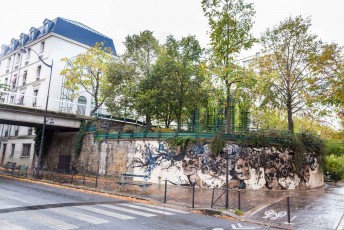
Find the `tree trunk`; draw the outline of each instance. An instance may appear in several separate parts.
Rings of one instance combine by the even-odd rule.
[[[230,133],[231,131],[231,123],[230,118],[231,110],[230,105],[231,107],[231,102],[230,87],[230,83],[229,85],[227,80],[226,83],[226,89],[227,93],[226,98],[226,106],[225,113],[226,125],[225,129],[226,133]]]
[[[294,126],[293,119],[292,114],[293,116],[292,105],[291,100],[288,100],[287,104],[288,120],[288,130],[292,133],[294,133]]]
[[[151,128],[152,125],[151,120],[151,116],[147,114],[146,115],[146,127]]]

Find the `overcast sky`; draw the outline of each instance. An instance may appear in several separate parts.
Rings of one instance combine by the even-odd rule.
[[[39,0],[0,0],[0,44],[9,44],[12,38],[18,38],[22,32],[27,33],[31,27],[40,27],[45,18],[52,19],[62,17],[81,22],[113,39],[118,54],[123,53],[124,49],[123,40],[129,34],[136,34],[144,30],[152,30],[160,42],[164,42],[167,35],[171,34],[178,38],[189,35],[195,35],[203,47],[207,47],[209,41],[207,33],[209,29],[201,7],[201,0],[78,0],[59,0],[55,1]],[[344,46],[344,31],[342,27],[344,20],[344,0],[255,0],[255,4],[256,14],[253,32],[255,36],[259,36],[265,29],[272,26],[290,15],[312,16],[312,31],[317,34],[323,40],[329,42],[336,42]]]

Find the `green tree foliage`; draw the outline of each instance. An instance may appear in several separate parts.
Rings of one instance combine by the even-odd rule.
[[[202,73],[200,59],[202,51],[198,41],[192,36],[185,37],[178,41],[173,36],[169,36],[152,70],[151,76],[146,78],[141,81],[140,86],[141,91],[138,92],[137,98],[139,105],[143,108],[148,108],[156,119],[164,121],[166,126],[169,126],[172,121],[176,120],[180,129],[184,117],[190,116],[194,109],[206,103],[206,92],[204,88],[204,77]]]
[[[340,177],[343,178],[344,176],[344,155],[340,155],[340,156],[332,154],[325,158],[326,162],[326,172],[328,172],[332,174],[335,173]]]
[[[132,111],[134,110],[135,100],[133,93],[133,91],[137,85],[135,81],[139,78],[139,74],[136,68],[134,63],[129,62],[129,60],[123,57],[119,57],[109,63],[106,74],[108,86],[111,90],[111,92],[105,103],[107,107],[108,112],[115,116],[122,117],[128,117],[133,116]]]
[[[210,26],[211,53],[212,57],[213,74],[220,77],[226,88],[226,112],[225,117],[227,126],[229,131],[231,126],[230,122],[231,110],[231,87],[236,84],[243,81],[244,77],[240,74],[237,73],[238,70],[234,64],[234,56],[244,49],[250,48],[253,44],[255,40],[250,32],[253,26],[253,21],[252,19],[255,13],[252,3],[245,3],[244,0],[202,0],[202,7]]]
[[[138,113],[146,116],[146,125],[151,126],[151,117],[152,113],[151,109],[149,105],[149,101],[143,101],[138,99],[136,95],[141,89],[138,87],[147,87],[144,83],[140,84],[136,84],[141,82],[140,81],[151,77],[151,71],[159,53],[160,47],[158,41],[154,36],[152,31],[145,30],[136,35],[127,36],[124,43],[126,47],[126,53],[121,57],[133,66],[136,72],[136,80],[135,84],[131,84],[128,92],[130,91],[132,95],[127,95],[126,99],[128,103],[130,101],[134,108]],[[144,100],[146,98],[140,98]],[[128,99],[131,98],[131,100]]]
[[[95,47],[90,47],[85,53],[77,55],[74,59],[63,58],[62,61],[66,63],[66,68],[61,71],[61,75],[65,77],[66,88],[72,91],[77,91],[81,88],[91,95],[94,107],[91,111],[91,115],[95,112],[103,105],[105,101],[109,96],[111,92],[107,79],[105,75],[108,68],[108,63],[114,58],[111,54],[111,50],[107,48],[104,48],[102,43],[98,43]]]
[[[325,92],[325,87],[320,87],[328,84],[328,79],[334,73],[327,70],[334,68],[334,64],[331,60],[335,58],[331,55],[327,55],[330,46],[322,43],[315,34],[310,33],[311,22],[309,18],[303,19],[300,15],[294,18],[289,17],[272,28],[266,30],[261,39],[264,55],[258,60],[259,81],[261,85],[262,102],[262,106],[268,106],[271,108],[278,108],[287,111],[288,130],[294,133],[294,121],[293,116],[299,112],[312,109],[313,113],[318,109],[319,103],[315,103],[318,96]]]

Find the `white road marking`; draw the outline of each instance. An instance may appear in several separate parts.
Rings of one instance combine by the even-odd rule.
[[[152,208],[160,209],[174,212],[178,213],[187,214],[191,212],[181,211],[183,210],[178,210],[170,208],[163,207],[159,206],[155,206],[139,203],[135,203],[135,204],[144,206]]]
[[[100,204],[102,205],[97,205],[100,206],[105,207],[107,208],[116,210],[129,213],[142,216],[147,217],[151,217],[156,216],[156,215],[144,212],[142,212],[134,210],[121,207],[105,204]]]
[[[124,204],[120,204],[120,205],[129,207],[143,210],[155,213],[157,213],[165,215],[174,215],[174,213],[163,211],[153,209],[139,206],[135,205],[127,204],[122,203]]]
[[[92,212],[98,213],[104,215],[105,215],[116,218],[124,220],[135,219],[135,217],[130,216],[117,213],[100,209],[94,208],[95,207],[83,206],[79,206],[75,207],[78,208]]]
[[[61,215],[67,216],[73,218],[83,221],[93,224],[101,224],[108,223],[109,221],[99,218],[98,218],[88,215],[70,210],[66,208],[51,208],[53,209],[49,209],[49,210]]]
[[[335,224],[333,228],[334,229],[339,230],[343,230],[344,228],[344,213],[336,223],[335,221]]]
[[[1,225],[0,229],[3,230],[26,230],[26,228],[13,224],[5,220],[1,220],[0,223],[0,227]]]
[[[291,223],[295,218],[296,220],[297,216],[293,216],[290,221]]]
[[[238,227],[235,226],[235,224],[231,224],[232,229],[258,229],[261,227],[245,227],[239,223],[237,223],[237,225]]]
[[[213,230],[225,230],[222,228],[213,228]]]
[[[263,206],[256,210],[250,214],[252,216],[265,208],[271,205],[269,204],[267,204]]]
[[[19,211],[24,214],[24,216],[29,218],[34,221],[39,223],[56,229],[61,230],[77,229],[78,227],[78,226],[64,222],[64,221],[59,220],[43,215],[36,213],[38,212],[32,211]]]

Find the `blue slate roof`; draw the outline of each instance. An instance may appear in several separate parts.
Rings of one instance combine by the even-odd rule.
[[[21,47],[30,45],[30,43],[50,33],[54,33],[89,46],[94,46],[98,42],[103,42],[105,47],[107,47],[111,49],[114,55],[117,55],[115,47],[112,39],[106,36],[87,26],[82,23],[59,17],[53,20],[45,19],[42,26],[38,28],[31,27],[29,34],[22,33],[19,39],[12,39],[10,45],[2,45],[2,48],[0,52],[0,57],[4,56],[20,48]]]

